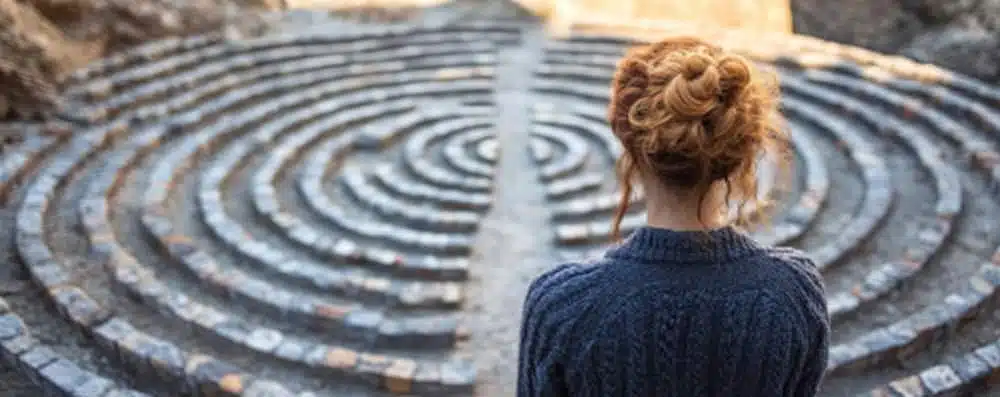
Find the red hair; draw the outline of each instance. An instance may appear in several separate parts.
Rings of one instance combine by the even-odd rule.
[[[616,166],[623,193],[614,218],[613,235],[619,238],[621,222],[628,210],[633,181],[638,171],[654,177],[666,186],[694,191],[699,197],[699,207],[714,182],[724,180],[729,190],[727,197],[736,199],[739,207],[737,222],[745,225],[749,220],[743,209],[750,203],[758,204],[756,164],[762,153],[770,149],[785,150],[788,137],[778,113],[779,93],[774,75],[761,72],[745,58],[693,37],[676,37],[630,50],[619,63],[612,82],[609,120],[612,130],[625,149]]]

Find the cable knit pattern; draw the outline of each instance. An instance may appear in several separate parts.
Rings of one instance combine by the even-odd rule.
[[[643,227],[595,263],[560,265],[538,277],[531,285],[524,304],[519,363],[518,395],[524,397],[594,396],[691,397],[815,396],[828,360],[829,324],[822,280],[813,263],[796,249],[763,247],[731,227],[710,231],[707,241],[703,233]]]

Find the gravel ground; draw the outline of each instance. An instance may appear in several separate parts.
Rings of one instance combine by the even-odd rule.
[[[528,149],[530,96],[528,88],[531,66],[540,59],[541,32],[536,30],[525,31],[524,47],[505,50],[501,55],[502,64],[497,76],[499,117],[505,121],[497,132],[502,157],[494,181],[494,203],[480,230],[473,255],[472,279],[468,289],[472,293],[468,309],[474,336],[469,350],[474,352],[482,379],[478,394],[482,396],[515,395],[518,332],[523,298],[531,278],[556,264],[551,242],[554,236],[551,230],[542,186],[535,175],[525,175],[526,171],[534,168]]]
[[[32,384],[13,370],[7,364],[0,364],[0,390],[4,391],[3,397],[36,397],[42,394],[41,389]]]
[[[0,287],[4,292],[0,296],[18,293],[27,288],[28,283],[24,276],[19,263],[15,262],[11,256],[10,244],[11,238],[10,228],[0,228],[0,238],[5,249],[0,251]],[[0,388],[3,392],[5,397],[34,397],[41,394],[41,390],[28,381],[5,363],[0,360]],[[0,209],[0,224],[10,225],[13,217],[11,209]]]

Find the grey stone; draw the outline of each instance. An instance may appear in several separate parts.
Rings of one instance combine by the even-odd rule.
[[[247,345],[256,350],[263,352],[270,352],[277,348],[281,343],[283,339],[282,333],[276,330],[270,329],[261,329],[253,330],[247,338]]]
[[[184,352],[174,345],[166,341],[149,339],[145,339],[136,345],[135,350],[136,354],[142,356],[147,363],[164,379],[169,379],[180,376],[184,373],[185,357]]]
[[[970,382],[989,374],[991,371],[990,365],[973,353],[968,353],[948,361],[948,364],[957,375],[963,382]]]
[[[306,354],[304,359],[307,364],[313,367],[321,367],[325,366],[326,358],[329,351],[328,346],[318,345],[309,350]]]
[[[44,367],[41,371],[41,376],[54,386],[68,394],[89,381],[96,377],[92,374],[83,370],[73,363],[65,359],[59,358]]]
[[[869,350],[870,354],[878,354],[900,346],[908,342],[908,339],[896,333],[892,332],[885,328],[880,328],[863,336],[860,342]]]
[[[588,229],[586,224],[568,224],[566,225],[557,226],[556,233],[561,241],[568,242],[582,240],[588,237]]]
[[[167,248],[171,255],[176,258],[185,258],[198,251],[199,251],[193,242],[185,241],[172,241],[167,244]]]
[[[338,257],[351,259],[356,258],[360,255],[360,252],[357,245],[353,241],[346,239],[340,239],[334,247],[334,252]]]
[[[185,368],[188,377],[197,383],[206,384],[217,384],[224,378],[228,376],[234,376],[243,377],[243,373],[231,365],[210,357],[202,356],[189,358]]]
[[[829,354],[829,368],[834,369],[844,365],[856,362],[871,354],[871,351],[865,346],[858,344],[842,344],[831,347]]]
[[[292,397],[296,396],[279,384],[268,381],[256,380],[245,390],[242,396],[247,397]]]
[[[386,368],[388,368],[391,362],[387,357],[367,354],[363,354],[358,356],[357,365],[355,368],[356,373],[362,377],[366,381],[375,385],[379,385],[383,382],[381,378]]]
[[[227,321],[216,324],[212,327],[216,333],[238,344],[244,344],[250,332],[242,322],[233,320],[231,321]]]
[[[9,354],[13,356],[4,357],[10,362],[20,355],[38,345],[38,341],[32,336],[28,334],[22,334],[22,335],[12,338],[0,341],[0,354],[4,355]]]
[[[115,349],[118,342],[127,339],[137,331],[127,322],[118,318],[113,318],[94,329],[94,333],[98,342],[108,349]]]
[[[137,282],[133,287],[134,291],[141,297],[149,301],[156,301],[162,296],[171,292],[162,282],[153,275],[143,270]]]
[[[922,310],[915,314],[908,317],[906,321],[912,325],[912,328],[918,332],[923,332],[927,330],[939,327],[947,322],[952,315],[952,313],[947,308],[940,305],[934,305]]]
[[[22,212],[17,217],[17,226],[20,233],[29,234],[40,234],[42,231],[42,214],[39,212]]]
[[[978,273],[979,276],[991,283],[995,286],[1000,287],[1000,266],[983,266]]]
[[[376,330],[383,321],[385,321],[385,317],[382,313],[370,310],[354,310],[344,320],[347,327],[354,329],[358,332],[364,333],[368,333]]]
[[[955,389],[962,384],[962,381],[952,368],[946,365],[940,365],[926,369],[920,373],[920,377],[926,389],[935,395]]]
[[[893,288],[898,281],[880,268],[872,271],[864,278],[862,285],[871,291],[876,295],[878,295],[886,292]]]
[[[925,397],[927,392],[923,386],[919,376],[911,376],[905,378],[896,380],[890,383],[890,389],[901,397]]]
[[[73,287],[71,288],[59,288],[53,292],[53,298],[57,304],[73,321],[81,326],[88,328],[107,319],[112,314],[101,306],[78,288]]]
[[[919,61],[936,64],[982,78],[994,79],[1000,76],[1000,68],[996,51],[1000,47],[1000,43],[995,35],[986,30],[976,26],[964,26],[960,24],[954,24],[928,31],[917,36],[911,43],[901,50],[902,54]]]
[[[108,394],[103,397],[152,397],[147,394],[139,392],[134,390],[124,389],[116,389],[118,390],[113,390]]]
[[[41,284],[47,287],[53,287],[69,283],[71,279],[69,275],[62,267],[62,266],[54,261],[46,260],[31,267],[32,276]]]
[[[39,235],[30,234],[32,235],[22,235],[25,240],[24,244],[19,242],[18,247],[19,253],[25,261],[31,268],[33,274],[39,272],[43,273],[47,270],[42,266],[48,263],[52,263],[52,254]]]
[[[0,316],[0,341],[5,341],[26,334],[26,327],[23,321],[17,316],[13,314],[8,314]]]
[[[7,363],[11,367],[15,368],[22,365],[21,364],[19,356],[23,353],[35,347],[38,343],[32,336],[26,334],[6,340],[0,341],[0,359]]]
[[[154,215],[149,213],[147,213],[142,216],[142,220],[145,226],[156,236],[166,236],[170,234],[172,230],[172,224],[169,219],[163,216]]]
[[[984,361],[993,369],[1000,369],[1000,344],[994,343],[979,348],[975,350],[974,354]]]
[[[36,371],[39,371],[47,365],[57,360],[60,357],[52,350],[46,346],[36,345],[21,355],[20,359],[23,363]]]
[[[300,340],[289,338],[284,338],[280,345],[273,351],[276,356],[289,361],[296,362],[301,362],[305,360],[307,352],[312,351],[312,346]]]
[[[72,397],[106,397],[114,387],[114,383],[105,378],[94,375],[91,375],[90,379],[89,379],[72,391]]]
[[[944,301],[948,309],[948,315],[946,318],[948,324],[953,325],[971,313],[971,311],[979,302],[970,300],[959,294],[951,294],[946,297]]]

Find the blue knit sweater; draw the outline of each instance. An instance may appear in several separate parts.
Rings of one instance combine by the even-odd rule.
[[[749,237],[729,227],[710,231],[707,242],[703,233],[642,227],[594,264],[563,264],[541,275],[531,284],[524,306],[519,357],[518,397],[592,396],[597,397],[637,396],[648,397],[770,397],[815,395],[828,360],[829,322],[822,281],[813,263],[795,249],[761,247]]]

